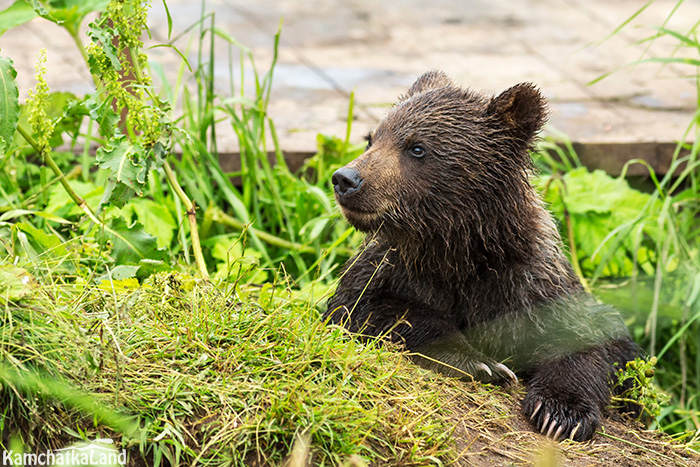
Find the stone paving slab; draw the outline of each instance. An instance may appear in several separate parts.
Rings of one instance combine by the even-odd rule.
[[[387,106],[425,70],[443,69],[461,84],[495,94],[520,81],[534,81],[550,100],[552,111],[549,127],[564,133],[577,143],[625,144],[674,141],[681,138],[698,104],[694,81],[685,77],[695,71],[690,67],[644,64],[626,68],[589,87],[587,82],[642,57],[667,57],[677,44],[664,38],[651,45],[637,42],[653,33],[650,27],[628,27],[622,33],[601,41],[645,3],[637,0],[417,0],[377,2],[373,0],[261,0],[249,1],[209,0],[205,10],[215,12],[216,25],[252,50],[259,68],[264,71],[272,59],[273,38],[283,18],[279,55],[269,112],[275,123],[284,151],[314,152],[317,132],[344,136],[349,94],[354,90],[356,102],[352,139],[357,142],[383,116]],[[0,54],[14,58],[23,97],[33,85],[34,64],[39,48],[48,48],[48,81],[53,90],[66,90],[80,94],[90,91],[90,78],[70,38],[60,28],[40,19],[0,35]],[[201,13],[199,1],[167,0],[176,34],[191,25]],[[700,18],[700,1],[685,1],[668,24],[668,28],[684,32]],[[217,90],[225,94],[230,87],[227,43],[220,39],[215,44]],[[658,0],[637,18],[634,25],[661,25],[677,0]],[[154,2],[149,21],[154,42],[167,41],[167,23],[161,2]],[[154,48],[150,55],[162,65],[173,83],[181,61],[171,50]],[[227,124],[218,128],[220,151],[231,152],[237,149],[235,136]],[[679,50],[676,55],[694,57],[695,50]],[[186,50],[189,35],[176,44]],[[0,0],[0,9],[10,5],[10,0]],[[190,49],[189,58],[196,61],[195,49]]]

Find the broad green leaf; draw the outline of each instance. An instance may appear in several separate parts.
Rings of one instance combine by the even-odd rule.
[[[107,146],[98,149],[97,154],[97,161],[101,169],[110,169],[112,172],[112,178],[130,188],[140,195],[142,194],[142,187],[145,180],[143,173],[145,168],[142,162],[144,155],[144,151],[143,147],[128,140],[124,135],[120,135],[112,140]]]
[[[156,238],[146,232],[141,224],[137,222],[130,226],[127,225],[124,219],[120,217],[110,219],[104,227],[105,236],[113,242],[112,254],[117,265],[128,264],[138,264],[145,259],[158,261],[166,259],[167,255],[166,251],[158,249]]]
[[[157,238],[158,248],[168,247],[172,241],[177,225],[170,212],[167,207],[152,200],[139,198],[132,201],[123,211],[131,211],[135,214],[136,218],[144,227],[145,231]]]
[[[84,213],[80,207],[76,205],[60,184],[57,184],[50,188],[49,196],[49,200],[43,212],[66,218],[70,216],[82,216]],[[76,180],[70,180],[69,183],[73,190],[86,201],[89,206],[94,208],[98,206],[104,191],[104,187],[98,186],[91,182],[83,182]]]
[[[616,226],[611,220],[610,214],[599,214],[591,213],[587,215],[577,214],[572,215],[579,259],[582,259],[581,266],[584,270],[593,271],[600,262],[605,253],[612,247],[612,243],[606,243],[596,256],[592,255],[601,245],[607,236]],[[627,255],[624,249],[617,249],[612,255],[604,272],[605,276],[629,275],[632,271],[632,261]]]
[[[656,240],[658,227],[650,219],[661,208],[658,201],[652,204],[650,195],[631,188],[625,179],[611,177],[599,169],[590,173],[583,167],[566,173],[561,180],[553,179],[544,197],[564,227],[567,220],[563,209],[567,209],[572,226],[576,252],[583,270],[589,272],[600,270],[605,275],[629,275],[633,270],[633,253],[637,255],[637,263],[643,267],[647,267],[648,259],[640,247],[640,241],[650,238]],[[628,235],[634,229],[635,235]],[[563,235],[568,236],[567,228]],[[620,226],[629,226],[623,230]],[[620,235],[611,235],[617,231]]]
[[[551,203],[552,209],[559,212],[563,210],[562,199],[570,213],[583,213],[592,212],[601,214],[606,213],[612,213],[618,217],[630,220],[636,217],[646,205],[649,199],[649,195],[630,188],[626,180],[611,177],[601,170],[589,172],[583,167],[567,172],[563,177],[563,186],[560,187],[556,184],[550,185],[550,190],[546,195],[546,200]]]
[[[53,0],[51,3],[51,14],[58,20],[70,23],[72,27],[77,27],[86,15],[93,12],[101,12],[105,10],[110,0]]]
[[[104,193],[100,205],[106,205],[110,204],[119,208],[123,207],[136,195],[135,191],[123,183],[117,181],[112,178],[110,178],[106,184]]]
[[[25,256],[33,261],[38,261],[45,264],[51,264],[52,269],[56,271],[60,268],[72,273],[76,272],[73,263],[69,261],[70,253],[66,245],[61,238],[49,231],[41,230],[26,222],[18,222],[12,225],[14,231],[23,251],[19,252],[21,256]]]
[[[40,16],[50,21],[76,31],[87,13],[104,11],[109,2],[108,0],[55,0],[51,2],[48,10],[39,0],[16,0],[11,6],[0,12],[0,35],[8,30],[26,23],[39,16]]]
[[[140,266],[124,265],[120,265],[112,269],[107,273],[97,279],[98,282],[104,281],[115,280],[113,281],[135,278]]]
[[[615,180],[607,176],[602,171],[595,171],[591,174],[584,168],[580,168],[569,172],[563,177],[565,186],[564,191],[564,199],[568,210],[572,213],[582,213],[589,212],[606,213],[611,211],[619,196],[619,187],[615,184]]]
[[[83,104],[91,119],[99,125],[99,133],[106,138],[112,138],[115,133],[115,127],[118,125],[120,118],[114,110],[109,99],[102,99],[96,93],[86,96]]]
[[[627,221],[631,221],[640,215],[649,202],[650,198],[649,194],[640,192],[627,186],[627,188],[621,195],[613,207],[612,212],[612,217],[618,224]],[[655,203],[655,206],[660,206],[659,203]]]
[[[121,63],[119,59],[119,52],[112,42],[114,35],[114,30],[108,27],[104,24],[91,23],[88,35],[91,37],[92,41],[99,44],[110,61],[111,65],[114,70],[119,71],[122,69]],[[98,74],[102,72],[99,64],[91,59],[90,62],[91,72]]]
[[[39,0],[25,0],[31,7],[35,12],[35,13],[43,18],[55,23],[60,24],[61,22],[52,16],[49,11],[45,8]]]
[[[38,16],[32,7],[24,0],[16,0],[11,6],[0,12],[0,35],[1,35],[8,30],[26,23],[30,21]]]
[[[162,166],[166,158],[169,154],[169,150],[163,142],[159,141],[153,145],[148,154],[147,161],[148,159],[148,167],[140,173],[139,181],[142,183],[146,183],[146,178],[150,169],[160,169]]]
[[[19,117],[19,95],[15,79],[17,74],[11,59],[0,57],[0,158],[5,155],[5,150],[11,143],[16,129]]]
[[[37,252],[40,253],[50,252],[53,256],[68,256],[68,252],[62,239],[53,234],[37,228],[28,223],[23,222],[15,223],[15,227],[19,229],[30,237],[36,247],[38,247]]]

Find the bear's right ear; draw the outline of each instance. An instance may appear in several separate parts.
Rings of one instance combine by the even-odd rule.
[[[433,70],[425,73],[419,77],[409,89],[407,93],[399,98],[399,100],[404,100],[414,95],[433,89],[437,89],[453,85],[453,83],[447,75],[441,71]]]
[[[486,114],[500,121],[513,136],[528,145],[532,142],[536,134],[546,122],[548,113],[548,107],[545,99],[537,88],[532,83],[522,83],[510,88],[492,99],[487,108]]]

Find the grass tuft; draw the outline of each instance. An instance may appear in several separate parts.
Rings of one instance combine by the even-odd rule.
[[[435,376],[413,367],[400,353],[354,341],[341,328],[325,326],[316,310],[285,287],[220,288],[173,273],[154,276],[141,288],[125,287],[111,291],[92,287],[57,285],[40,290],[27,304],[8,303],[3,324],[3,356],[9,362],[0,374],[4,388],[0,394],[8,410],[4,420],[22,420],[21,432],[31,428],[34,438],[25,442],[35,448],[34,439],[55,439],[57,445],[70,439],[59,428],[81,423],[84,437],[121,434],[121,444],[158,465],[161,460],[183,465],[275,465],[286,460],[298,439],[306,439],[308,455],[319,465],[336,465],[353,458],[408,465],[423,465],[429,458],[444,456],[448,451],[449,431],[444,421],[435,415],[439,408],[439,394],[429,388]],[[42,367],[46,379],[13,378],[14,372],[25,372]],[[72,386],[93,396],[70,396]],[[93,424],[81,419],[82,414],[95,416]],[[135,430],[133,421],[123,414],[136,416],[140,425]],[[46,422],[30,426],[37,416]],[[71,410],[54,410],[63,403]]]

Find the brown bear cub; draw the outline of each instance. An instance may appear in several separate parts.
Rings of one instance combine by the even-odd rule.
[[[368,234],[362,250],[348,262],[324,318],[366,338],[380,336],[405,345],[422,365],[458,377],[466,373],[486,382],[505,383],[519,376],[529,386],[521,410],[537,429],[555,439],[589,440],[600,425],[602,412],[610,400],[610,385],[615,369],[639,353],[618,313],[586,294],[562,251],[556,226],[529,181],[533,167],[529,152],[548,114],[545,100],[532,84],[519,84],[492,98],[458,87],[444,73],[432,71],[421,76],[369,136],[367,150],[353,162],[335,172],[332,179],[337,200],[347,221]]]

